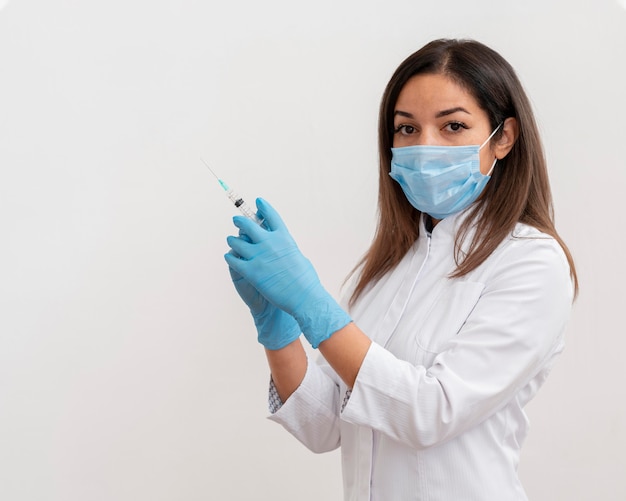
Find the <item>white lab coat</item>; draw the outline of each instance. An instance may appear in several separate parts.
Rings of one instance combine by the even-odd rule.
[[[373,340],[347,402],[345,385],[324,360],[309,364],[303,383],[270,419],[280,423],[313,452],[325,452],[341,446],[345,501],[519,501],[527,499],[517,475],[519,454],[529,426],[523,407],[533,397],[546,378],[556,356],[564,349],[563,331],[571,309],[573,291],[567,260],[557,241],[535,229],[521,224],[480,267],[460,279],[447,278],[455,268],[453,252],[456,231],[465,214],[444,218],[429,236],[422,221],[419,239],[396,268],[367,290],[350,312],[355,322]]]

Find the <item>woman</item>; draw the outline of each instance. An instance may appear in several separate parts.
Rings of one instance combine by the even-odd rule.
[[[382,99],[379,124],[380,171],[378,227],[372,245],[355,272],[355,282],[344,310],[323,288],[310,262],[301,254],[277,212],[264,200],[256,201],[264,228],[242,217],[234,218],[240,236],[227,238],[231,251],[225,256],[238,292],[250,308],[271,369],[271,419],[280,423],[311,450],[322,453],[341,446],[345,500],[526,500],[517,473],[519,454],[528,426],[523,407],[536,393],[563,347],[563,332],[578,285],[571,256],[554,228],[547,169],[530,104],[512,68],[498,53],[475,41],[438,40],[430,43],[406,59],[391,78]],[[323,355],[319,364],[309,363],[299,337],[301,333]]]

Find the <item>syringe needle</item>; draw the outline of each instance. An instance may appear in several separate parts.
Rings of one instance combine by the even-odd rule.
[[[263,220],[259,219],[255,212],[247,205],[241,196],[240,196],[223,181],[217,175],[203,158],[200,158],[217,180],[226,193],[227,196],[233,203],[245,216],[254,221],[261,226],[263,224]]]
[[[210,171],[215,177],[218,181],[220,181],[219,177],[216,174],[211,168],[207,162],[202,158],[200,158],[201,160]]]

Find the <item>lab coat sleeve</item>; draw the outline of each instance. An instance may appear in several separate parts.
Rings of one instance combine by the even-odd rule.
[[[309,360],[304,379],[297,389],[269,419],[280,424],[310,450],[317,453],[327,452],[335,449],[340,445],[339,416],[340,384],[334,372],[321,360],[322,364],[313,363]]]
[[[349,400],[341,415],[342,419],[353,424],[370,427],[394,439],[420,449],[437,445],[453,438],[483,421],[504,406],[551,364],[554,355],[562,349],[562,335],[571,309],[572,286],[567,262],[561,249],[553,239],[519,239],[500,254],[481,296],[461,329],[441,350],[430,367],[415,365],[397,358],[378,344],[372,344],[363,362]]]

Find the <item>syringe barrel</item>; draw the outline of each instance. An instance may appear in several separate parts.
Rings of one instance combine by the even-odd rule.
[[[228,189],[226,193],[228,197],[239,210],[242,214],[255,222],[260,225],[264,222],[257,217],[256,213],[253,211],[243,199],[243,198],[231,189]]]

